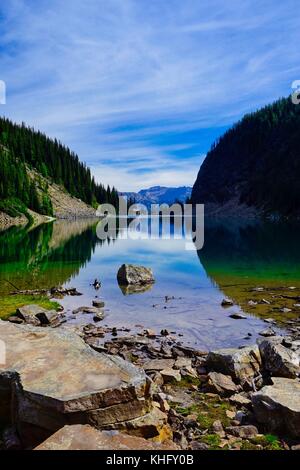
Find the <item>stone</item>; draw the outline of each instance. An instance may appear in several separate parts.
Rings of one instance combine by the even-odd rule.
[[[242,425],[240,426],[230,426],[225,429],[227,434],[244,439],[252,438],[258,435],[258,430],[255,426],[251,425]]]
[[[208,450],[209,448],[210,447],[206,444],[198,441],[191,441],[189,444],[189,448],[192,450]]]
[[[179,382],[181,379],[181,375],[179,371],[169,368],[165,368],[160,372],[165,384],[167,383],[174,382],[174,381]]]
[[[54,310],[49,311],[45,310],[42,312],[40,312],[36,314],[36,316],[42,325],[46,325],[44,326],[56,324],[60,322],[60,317],[58,313]]]
[[[166,395],[163,393],[156,393],[153,398],[159,403],[160,410],[166,413],[169,412],[170,408],[170,407],[166,399]]]
[[[98,322],[99,322],[103,320],[105,316],[104,312],[98,312],[97,314],[93,316],[93,321],[97,323]]]
[[[191,358],[182,357],[178,357],[176,360],[174,365],[174,369],[180,370],[180,369],[184,368],[188,368],[192,366],[192,363]]]
[[[221,305],[224,307],[229,307],[234,305],[234,302],[230,299],[225,298],[225,299],[222,300]]]
[[[212,393],[216,393],[224,397],[230,396],[238,391],[238,388],[231,378],[231,376],[227,376],[221,373],[214,372],[210,372],[207,377],[207,382],[205,388],[208,392]]]
[[[189,367],[184,367],[180,369],[180,373],[182,377],[197,378],[198,378],[196,370],[192,367],[191,366]]]
[[[172,347],[172,351],[173,355],[175,358],[180,357],[187,357],[191,358],[198,357],[202,357],[207,356],[208,352],[196,349],[186,346],[185,346],[178,343],[176,345]]]
[[[117,275],[117,280],[120,285],[138,285],[151,284],[155,282],[152,270],[148,268],[142,266],[138,266],[130,264],[123,264],[119,269]]]
[[[234,412],[230,410],[226,410],[225,412],[226,416],[230,419],[234,419],[235,417],[235,412]]]
[[[45,309],[34,304],[35,305],[26,305],[22,307],[17,308],[16,312],[16,316],[23,320],[25,323],[30,324],[36,326],[40,326],[41,324],[40,320],[36,316],[37,314],[45,312]]]
[[[76,314],[80,313],[85,314],[93,314],[95,315],[100,314],[104,314],[103,310],[100,309],[96,307],[92,306],[83,306],[73,310],[73,312],[72,313],[76,315]]]
[[[9,322],[17,324],[21,324],[25,323],[23,319],[15,315],[13,315],[8,318],[8,320]]]
[[[272,378],[273,385],[269,385],[264,387],[259,391],[252,395],[252,403],[255,416],[258,422],[265,424],[271,432],[276,431],[287,434],[295,438],[300,437],[300,384],[296,379],[280,378]]]
[[[156,338],[156,334],[154,330],[150,329],[145,329],[147,330],[144,330],[145,337],[146,335],[147,337],[152,339]]]
[[[281,312],[284,313],[288,313],[292,312],[292,309],[284,307],[284,308],[281,309]]]
[[[276,344],[269,340],[259,341],[259,347],[264,369],[268,371],[272,376],[291,378],[296,378],[296,377],[300,370],[299,365],[299,356],[293,351],[285,347],[281,344]]]
[[[262,330],[263,331],[259,332],[259,335],[265,337],[269,337],[276,336],[276,332],[271,328],[266,328],[268,329]]]
[[[234,319],[247,319],[247,316],[244,315],[240,313],[234,313],[228,316],[231,318]]]
[[[232,405],[242,406],[249,407],[247,406],[251,405],[251,400],[241,394],[233,394],[229,399],[230,403],[234,404]]]
[[[300,451],[300,444],[296,444],[296,445],[291,446],[291,450],[296,451]]]
[[[154,359],[147,362],[143,365],[144,370],[147,371],[161,371],[165,369],[172,369],[172,368],[174,364],[174,359]]]
[[[164,413],[155,406],[150,412],[145,415],[135,419],[126,422],[120,422],[110,425],[106,426],[106,429],[114,429],[122,431],[127,433],[131,435],[142,437],[148,439],[152,439],[158,442],[162,442],[166,440],[172,439],[172,431],[168,423],[168,415]]]
[[[110,451],[149,450],[153,451],[162,450],[177,450],[178,448],[171,440],[163,444],[138,437],[132,436],[115,431],[100,431],[88,425],[66,425],[34,449],[39,451],[44,450],[100,450]]]
[[[257,345],[256,345],[238,349],[231,348],[212,351],[208,354],[207,361],[207,367],[213,371],[220,372],[226,375],[230,375],[234,380],[243,382],[258,375],[261,364],[261,359],[259,349]]]
[[[161,329],[161,335],[164,336],[168,336],[170,334],[168,330],[167,329],[163,329],[162,331]]]
[[[0,368],[0,402],[7,399],[8,383],[7,374],[14,370],[10,382],[10,410],[18,419],[16,424],[22,441],[26,446],[37,444],[35,438],[45,438],[66,424],[87,424],[96,422],[99,428],[105,423],[134,419],[148,413],[150,396],[149,381],[143,371],[120,358],[93,351],[77,334],[65,328],[59,330],[38,328],[26,325],[15,325],[8,322],[0,321],[0,340],[5,341],[6,347],[6,364]],[[34,433],[28,432],[28,428],[43,430],[43,432]],[[32,443],[27,441],[28,436],[35,436]]]
[[[265,321],[263,322],[274,324],[277,322],[272,318],[267,318],[263,320]]]
[[[101,300],[94,300],[92,303],[93,306],[99,309],[101,309],[105,307],[105,302]]]
[[[212,425],[212,430],[213,428],[214,433],[218,434],[221,438],[224,438],[225,436],[225,434],[223,426],[220,420],[215,420]]]

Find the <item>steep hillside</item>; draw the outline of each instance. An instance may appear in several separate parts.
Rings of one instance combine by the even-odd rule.
[[[208,212],[216,211],[219,215],[234,214],[241,215],[258,214],[296,217],[300,216],[300,106],[292,104],[290,98],[282,99],[256,112],[247,115],[229,130],[213,145],[201,167],[192,192],[192,203],[206,203]]]
[[[20,126],[0,117],[0,228],[21,224],[28,220],[37,219],[38,215],[62,218],[81,217],[90,217],[95,215],[95,209],[100,203],[109,202],[117,207],[118,199],[118,194],[115,189],[95,183],[94,179],[85,164],[80,162],[78,156],[56,140],[51,140],[44,135],[24,125]]]
[[[79,157],[69,149],[55,139],[51,139],[39,132],[24,125],[17,125],[4,118],[0,118],[0,141],[1,161],[0,168],[1,174],[0,199],[4,198],[12,194],[22,200],[27,197],[31,189],[27,187],[26,177],[24,179],[24,165],[34,168],[39,174],[52,182],[64,187],[68,193],[90,205],[94,205],[105,202],[115,202],[117,197],[117,193],[115,189],[106,188],[102,185],[97,184],[91,174],[90,170],[84,163],[80,162]],[[17,185],[13,184],[12,171]]]

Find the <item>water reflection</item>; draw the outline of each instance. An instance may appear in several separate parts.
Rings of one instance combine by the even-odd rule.
[[[181,228],[176,225],[171,226],[171,237],[164,232],[157,218],[159,236],[153,239],[142,236],[133,240],[125,234],[130,220],[123,229],[117,221],[118,230],[118,240],[107,239],[105,243],[98,239],[95,220],[61,221],[38,227],[30,232],[19,229],[11,229],[0,234],[0,297],[16,289],[47,288],[60,285],[75,287],[82,293],[82,297],[66,297],[62,302],[72,322],[72,310],[83,305],[90,305],[96,295],[105,299],[107,311],[105,322],[113,326],[125,326],[132,329],[135,323],[158,330],[165,328],[183,333],[183,339],[205,348],[240,345],[247,342],[246,336],[250,333],[254,342],[257,333],[266,326],[259,317],[270,316],[270,305],[248,307],[249,300],[257,297],[250,289],[259,285],[278,286],[282,285],[300,287],[300,277],[299,226],[288,224],[226,223],[206,221],[204,248],[198,252],[187,251]],[[151,288],[137,294],[129,288],[121,292],[116,277],[118,269],[123,263],[140,264],[152,268],[156,282]],[[225,310],[220,306],[224,295],[233,298],[236,304],[232,309]],[[228,315],[241,310],[248,314],[246,320],[234,320]],[[102,288],[96,293],[91,284],[96,278],[101,280]],[[86,314],[83,321],[93,321]],[[143,228],[148,231],[150,220]]]

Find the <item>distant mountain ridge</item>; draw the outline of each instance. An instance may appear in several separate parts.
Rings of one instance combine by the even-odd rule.
[[[148,207],[152,204],[160,204],[164,203],[169,204],[175,203],[176,201],[185,202],[191,195],[192,188],[187,186],[177,187],[170,187],[154,186],[147,189],[143,189],[138,192],[123,192],[119,195],[127,196],[128,200],[133,199],[137,203],[146,205]]]

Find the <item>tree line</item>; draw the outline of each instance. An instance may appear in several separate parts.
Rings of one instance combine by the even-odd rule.
[[[37,170],[47,181],[61,185],[73,196],[94,207],[103,203],[110,203],[118,207],[118,194],[115,188],[105,187],[101,184],[96,183],[85,163],[80,162],[79,157],[73,152],[56,139],[50,139],[46,135],[27,126],[23,123],[18,125],[6,118],[0,118],[0,199],[17,198],[28,207],[40,213],[51,215],[52,211],[52,205],[47,193],[47,188],[43,188],[43,195],[42,200],[34,184],[26,172],[26,165]]]

